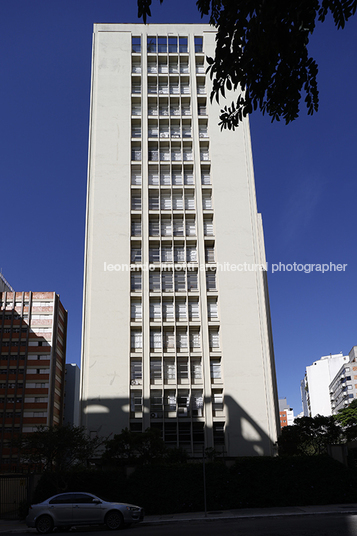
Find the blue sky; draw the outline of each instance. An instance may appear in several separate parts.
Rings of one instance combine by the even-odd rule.
[[[136,0],[2,0],[0,9],[0,270],[16,290],[56,290],[69,313],[67,361],[80,364],[82,289],[92,27],[95,22],[137,22]],[[273,122],[257,113],[250,118],[258,207],[263,216],[267,260],[269,264],[311,264],[334,263],[347,264],[345,271],[332,273],[275,272],[268,275],[279,394],[286,398],[297,414],[301,411],[299,384],[306,366],[323,355],[341,352],[347,354],[356,342],[356,291],[357,253],[355,243],[357,183],[355,169],[357,129],[357,16],[342,30],[337,31],[331,21],[320,24],[311,40],[310,51],[319,64],[320,111],[310,118],[303,109],[300,118],[289,126]],[[152,22],[201,22],[194,0],[165,0],[162,6],[153,0]]]

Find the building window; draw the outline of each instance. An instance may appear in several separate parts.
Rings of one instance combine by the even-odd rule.
[[[141,390],[132,390],[131,393],[131,416],[134,417],[141,417],[142,415],[142,394]]]
[[[208,312],[208,320],[214,320],[218,319],[218,310],[217,299],[213,298],[208,298],[207,304]]]
[[[162,363],[161,358],[151,358],[150,361],[150,378],[151,384],[160,383],[162,380]]]
[[[201,57],[196,57],[196,73],[199,74],[205,74],[205,72],[204,59]]]
[[[183,192],[181,191],[174,191],[173,194],[173,210],[183,210]]]
[[[210,177],[210,169],[206,167],[202,167],[201,170],[201,181],[203,185],[209,185],[211,184]]]
[[[157,245],[151,245],[149,249],[149,262],[152,263],[156,263],[160,262],[160,247]],[[150,290],[153,290],[151,287]]]
[[[154,329],[150,331],[150,345],[152,350],[158,350],[162,349],[162,334],[160,330]]]
[[[132,116],[141,116],[141,103],[139,99],[135,99],[137,100],[133,100],[132,105]]]
[[[161,235],[164,236],[172,236],[172,222],[171,218],[163,217],[161,220]]]
[[[192,218],[186,218],[186,236],[196,236],[196,224],[195,219],[191,217]]]
[[[178,292],[184,292],[186,289],[186,273],[181,271],[175,271],[175,291]]]
[[[134,291],[141,291],[141,273],[133,273],[132,271],[131,276],[131,290]]]
[[[190,346],[191,350],[195,350],[200,349],[201,346],[200,341],[200,332],[198,329],[192,330],[191,328],[190,333]]]
[[[204,235],[207,236],[213,236],[213,218],[211,217],[207,217],[209,218],[204,218]]]
[[[194,210],[195,208],[195,204],[194,193],[185,191],[185,209],[188,210]]]
[[[175,167],[172,171],[172,184],[175,185],[181,185],[183,184],[183,180],[182,171],[179,169],[175,169]]]
[[[142,319],[142,305],[141,301],[137,300],[133,300],[131,303],[131,319],[134,321],[141,321]]]
[[[206,245],[205,248],[205,262],[208,263],[214,263],[215,261],[214,245]]]
[[[206,274],[206,279],[207,291],[215,291],[216,289],[216,273],[212,271],[207,271]]]
[[[176,263],[181,263],[185,262],[185,248],[182,246],[175,245],[174,254],[174,259]]]
[[[138,359],[131,359],[131,385],[140,385],[142,382],[142,361]]]
[[[165,330],[164,333],[164,351],[174,351],[175,349],[175,338],[174,333],[171,328],[170,330]]]
[[[187,305],[185,301],[176,301],[176,320],[179,321],[187,321]]]
[[[131,263],[140,263],[142,259],[141,252],[141,246],[139,245],[136,246],[132,245],[131,250]]]
[[[132,60],[132,73],[136,74],[140,74],[141,72],[141,58],[139,57],[133,57]]]
[[[159,236],[160,234],[160,225],[158,217],[152,216],[151,215],[149,222],[149,235],[152,236]]]
[[[202,205],[204,210],[208,210],[212,209],[212,195],[210,191],[204,191],[202,195]]]
[[[173,222],[173,232],[174,236],[184,236],[184,226],[183,219],[184,218],[175,216]]]
[[[159,201],[159,193],[156,191],[150,191],[149,194],[149,209],[152,210],[159,210],[160,206]]]
[[[167,53],[167,38],[166,36],[164,37],[158,37],[158,52],[161,53]]]
[[[203,402],[203,394],[202,390],[193,390],[192,393],[192,415],[195,417],[203,417],[203,409],[204,405]]]
[[[150,320],[155,321],[161,321],[161,303],[158,301],[151,300],[150,303]]]
[[[161,280],[160,274],[161,276],[160,272],[156,271],[158,272],[150,272],[149,277],[149,286],[150,292],[160,292],[161,289],[160,284],[160,278]]]
[[[157,52],[157,48],[156,37],[154,36],[148,36],[147,39],[147,52],[150,53],[155,53]]]
[[[140,143],[138,142],[133,142],[131,152],[131,157],[132,161],[141,161],[141,150]]]
[[[189,380],[188,358],[179,358],[177,361],[177,367],[178,383],[181,384],[187,384]]]
[[[190,298],[188,306],[189,308],[189,317],[190,321],[198,321],[199,319],[199,304],[198,300],[191,300]]]
[[[189,247],[188,245],[186,249],[187,253],[187,262],[197,262],[197,247],[194,245],[190,245]]]
[[[171,210],[172,205],[171,204],[171,193],[169,192],[162,192],[161,197],[161,209],[164,210]]]
[[[163,364],[164,366],[164,382],[165,384],[174,382],[176,379],[176,375],[175,362],[174,358],[164,358]]]
[[[174,319],[174,305],[172,301],[169,301],[163,300],[163,305],[162,303],[163,311],[163,317],[164,321],[168,322],[172,322]]]
[[[217,422],[213,423],[213,433],[214,445],[224,445],[225,440],[224,435],[224,422]]]
[[[140,330],[132,330],[131,333],[131,345],[132,351],[141,351],[142,347],[142,331]]]
[[[134,190],[132,191],[131,204],[131,210],[141,210],[141,191],[139,190]]]
[[[169,37],[168,40],[168,49],[169,53],[177,53],[177,37]]]
[[[140,77],[134,77],[136,78],[132,78],[132,94],[141,94],[141,81]],[[141,136],[141,128],[138,136],[134,136],[132,133],[132,137],[139,137]]]
[[[135,53],[140,53],[141,51],[141,39],[142,38],[133,36],[132,39],[132,52]]]
[[[197,271],[188,271],[187,274],[187,283],[188,291],[197,291],[198,289],[198,276]]]
[[[133,217],[131,223],[131,236],[141,236],[141,219],[137,217]]]
[[[190,415],[190,399],[189,392],[186,390],[180,390],[178,393],[178,416],[181,417],[185,417]],[[185,433],[185,441],[190,441],[190,426],[188,426],[187,429],[187,436]]]
[[[219,329],[217,328],[211,328],[209,331],[209,337],[210,349],[213,350],[219,348]]]
[[[203,37],[195,37],[194,39],[195,49],[195,53],[202,53],[203,51]]]
[[[182,53],[187,53],[188,51],[188,41],[187,37],[179,37],[179,52]]]
[[[176,333],[176,339],[177,351],[187,351],[188,347],[188,338],[186,329],[178,329]]]
[[[202,379],[202,362],[201,358],[192,358],[191,361],[191,380],[193,384],[197,383],[201,383]]]
[[[210,364],[211,382],[214,383],[218,382],[222,379],[221,374],[221,359],[219,358],[213,358],[210,360]]]
[[[173,276],[172,272],[162,272],[162,291],[165,292],[172,292],[173,290]]]

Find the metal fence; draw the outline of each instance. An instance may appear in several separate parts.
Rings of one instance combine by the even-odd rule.
[[[0,519],[14,519],[18,518],[21,503],[25,503],[29,500],[31,475],[22,475],[15,474],[11,475],[0,475]]]

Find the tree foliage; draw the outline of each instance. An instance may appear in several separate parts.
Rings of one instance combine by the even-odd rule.
[[[343,28],[350,17],[356,13],[357,0],[297,0],[293,2],[285,0],[197,0],[196,3],[201,16],[208,15],[211,24],[217,28],[215,55],[211,58],[207,57],[209,74],[212,80],[211,100],[226,96],[226,90],[239,90],[239,95],[235,102],[221,110],[220,123],[221,128],[235,129],[246,115],[258,109],[270,116],[273,121],[283,119],[286,124],[298,118],[300,101],[303,95],[309,116],[318,110],[317,63],[308,53],[309,38],[314,31],[317,22],[324,22],[330,12],[337,28]],[[147,17],[151,15],[150,8],[151,0],[138,0],[138,15],[146,23]]]
[[[303,455],[317,455],[327,453],[327,445],[339,443],[343,441],[343,437],[341,428],[336,420],[333,416],[324,416],[318,415],[315,417],[304,417],[296,419],[294,424],[290,426],[284,427],[278,441],[279,454],[284,456]]]
[[[105,443],[105,450],[102,457],[104,464],[121,465],[158,463],[159,462],[173,462],[171,463],[183,462],[187,460],[187,453],[181,449],[170,449],[166,447],[159,431],[154,428],[148,428],[144,433],[133,432],[126,428],[119,434],[116,434],[112,439],[108,439]]]
[[[344,434],[346,441],[352,441],[357,439],[357,401],[355,398],[346,408],[339,410],[337,414],[334,417],[337,422],[342,426]]]
[[[14,445],[18,450],[21,463],[44,471],[57,472],[62,472],[74,467],[82,466],[86,466],[88,462],[94,455],[96,451],[102,442],[98,437],[94,438],[89,438],[85,432],[84,428],[70,425],[64,425],[62,426],[38,427],[35,432],[21,435],[14,441]]]

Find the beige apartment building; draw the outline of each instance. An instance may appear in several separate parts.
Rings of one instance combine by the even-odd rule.
[[[202,456],[203,448],[213,448],[227,456],[270,455],[277,437],[279,422],[274,359],[265,266],[264,242],[261,218],[257,211],[248,119],[235,132],[219,130],[218,122],[220,106],[210,102],[210,81],[206,71],[205,57],[214,55],[215,30],[207,25],[98,24],[94,27],[84,283],[81,380],[82,423],[92,435],[110,436],[127,427],[133,431],[157,428],[168,446],[183,447],[193,456]]]
[[[63,418],[64,376],[65,370],[67,313],[55,292],[0,292],[0,460],[0,470],[4,472],[17,471],[21,468],[16,450],[12,446],[12,440],[21,433],[31,433],[39,426],[61,425]]]

